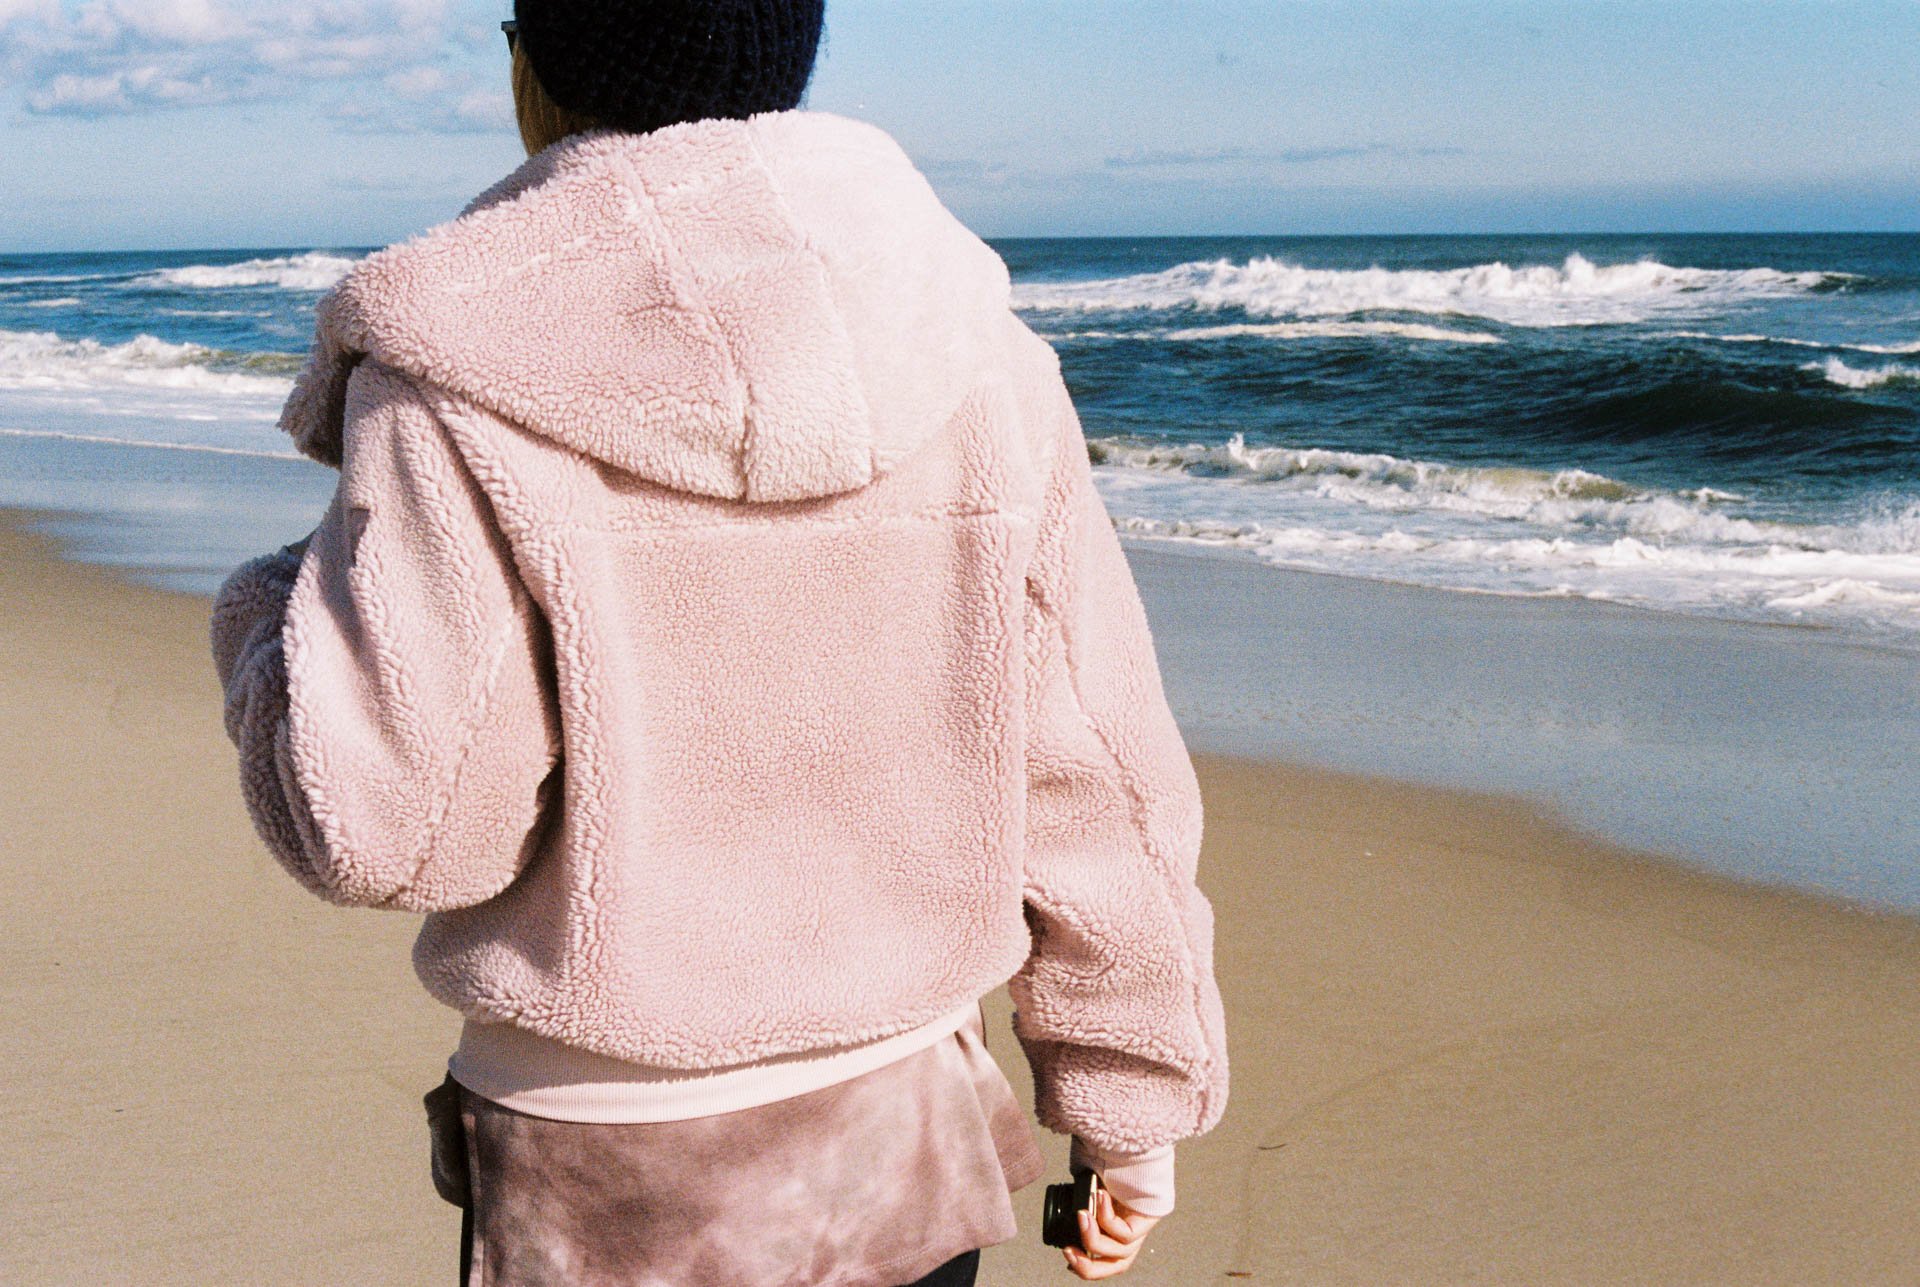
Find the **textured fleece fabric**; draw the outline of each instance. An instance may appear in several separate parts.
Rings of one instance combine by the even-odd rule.
[[[217,595],[211,638],[247,804],[271,852],[307,889],[337,904],[425,912],[413,963],[430,994],[478,1021],[509,1022],[581,1049],[661,1068],[711,1068],[902,1033],[1010,980],[1043,1123],[1117,1155],[1147,1152],[1210,1128],[1225,1107],[1227,1063],[1208,902],[1194,884],[1203,813],[1193,768],[1165,700],[1141,599],[1092,479],[1084,437],[1053,351],[1011,312],[1006,265],[947,212],[896,143],[878,128],[827,113],[797,110],[563,138],[478,197],[459,217],[366,258],[320,303],[313,351],[281,418],[303,452],[342,471],[336,496],[307,542],[242,564]]]

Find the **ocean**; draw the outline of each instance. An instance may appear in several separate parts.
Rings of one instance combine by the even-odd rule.
[[[1166,555],[1137,560],[1175,710],[1194,748],[1268,754],[1370,773],[1525,795],[1611,837],[1732,873],[1920,911],[1920,728],[1909,715],[1920,694],[1920,235],[1579,237],[1177,238],[1000,241],[1021,315],[1059,351],[1095,460],[1095,482],[1130,546]],[[331,497],[336,475],[296,454],[273,424],[310,339],[314,303],[366,250],[302,247],[226,251],[0,256],[0,505],[36,509],[70,554],[170,588],[209,593],[237,562],[307,533]]]
[[[1286,567],[1467,590],[1604,599],[1677,612],[1827,625],[1905,645],[1920,642],[1920,237],[1594,237],[1589,236],[1043,244],[1009,247],[1023,307],[1063,353],[1121,525],[1138,533],[1238,546]]]
[[[1133,536],[1224,548],[1287,568],[1477,592],[1592,598],[1685,614],[1820,626],[1897,648],[1920,648],[1920,235],[1592,236],[1508,237],[1172,238],[995,241],[1014,274],[1016,308],[1060,352],[1116,523]],[[272,421],[308,343],[313,305],[364,248],[0,256],[0,503],[60,508],[77,516],[68,535],[88,554],[177,587],[210,590],[225,567],[262,543],[247,514],[276,523],[303,515],[326,481],[310,474],[283,503],[243,463],[292,457]],[[166,452],[199,454],[191,464],[155,460]]]

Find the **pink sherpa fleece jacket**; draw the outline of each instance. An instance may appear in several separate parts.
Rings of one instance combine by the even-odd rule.
[[[1155,1149],[1214,1125],[1228,1090],[1222,1009],[1211,968],[1212,912],[1195,883],[1203,813],[1193,768],[1165,700],[1141,600],[1091,477],[1086,443],[1053,351],[1012,313],[1005,264],[946,210],[897,144],[879,128],[827,113],[801,110],[562,139],[474,200],[459,217],[366,258],[319,304],[315,345],[281,419],[301,451],[341,470],[336,496],[307,542],[243,563],[217,594],[211,636],[247,805],[271,853],[310,891],[337,904],[425,912],[413,962],[430,994],[477,1020],[510,1023],[605,1056],[672,1068],[711,1068],[904,1032],[1010,980],[1043,1124],[1118,1154]]]

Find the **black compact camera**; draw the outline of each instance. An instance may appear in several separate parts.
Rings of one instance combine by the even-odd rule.
[[[1045,1188],[1042,1223],[1042,1239],[1045,1245],[1060,1248],[1082,1245],[1077,1213],[1084,1211],[1092,1213],[1100,1188],[1099,1178],[1092,1170],[1075,1167],[1071,1182],[1049,1185]]]

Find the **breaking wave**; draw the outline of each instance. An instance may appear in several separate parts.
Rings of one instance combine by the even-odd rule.
[[[1135,535],[1239,547],[1269,562],[1293,568],[1484,591],[1581,597],[1776,620],[1847,620],[1909,636],[1920,635],[1920,500],[1893,499],[1861,511],[1851,523],[1808,524],[1769,516],[1740,494],[1711,488],[1672,490],[1637,486],[1588,471],[1467,466],[1316,448],[1250,447],[1239,434],[1223,444],[1170,445],[1122,436],[1089,439],[1103,491],[1120,529]]]
[[[1706,488],[1674,493],[1642,488],[1582,469],[1547,471],[1517,467],[1462,466],[1379,454],[1310,448],[1248,446],[1238,433],[1223,444],[1168,445],[1121,437],[1088,439],[1094,463],[1212,478],[1283,485],[1290,490],[1383,511],[1444,511],[1507,520],[1525,520],[1563,525],[1610,525],[1645,534],[1689,534],[1755,540],[1774,539],[1777,533],[1752,522],[1728,517],[1717,508],[1744,499],[1735,493]]]
[[[1834,342],[1771,336],[1760,334],[1723,334],[1695,331],[1659,332],[1655,338],[1694,339],[1728,343],[1772,345],[1892,355],[1920,353],[1920,340],[1890,344]]]
[[[1850,389],[1861,390],[1894,383],[1920,383],[1920,366],[1892,362],[1876,368],[1855,368],[1836,357],[1829,357],[1824,363],[1810,364],[1803,369],[1820,372],[1829,383]]]
[[[358,263],[358,259],[315,251],[291,256],[252,259],[229,265],[189,265],[158,270],[135,279],[136,284],[191,289],[217,289],[270,286],[292,291],[317,292],[330,289]]]
[[[1576,253],[1559,265],[1512,265],[1496,262],[1449,270],[1399,269],[1315,269],[1264,255],[1239,264],[1226,259],[1188,262],[1159,272],[1085,281],[1027,283],[1015,287],[1015,306],[1038,312],[1102,313],[1240,310],[1255,318],[1336,317],[1380,311],[1476,317],[1525,328],[1640,322],[1657,315],[1714,311],[1732,302],[1797,295],[1838,286],[1854,279],[1844,273],[1782,271],[1767,267],[1727,270],[1671,266],[1651,260],[1601,266]]]
[[[1205,327],[1120,331],[1084,330],[1047,333],[1050,340],[1093,339],[1175,341],[1199,341],[1235,338],[1257,338],[1281,340],[1384,337],[1439,342],[1478,344],[1503,344],[1501,337],[1481,332],[1460,330],[1423,324],[1387,321],[1322,321],[1310,322],[1244,323]]]
[[[291,378],[302,359],[288,353],[241,354],[190,343],[173,343],[144,334],[119,344],[105,344],[90,338],[69,341],[52,332],[0,330],[0,389],[62,389],[126,385],[283,397],[291,390]]]

